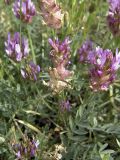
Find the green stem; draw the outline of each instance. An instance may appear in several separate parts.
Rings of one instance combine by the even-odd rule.
[[[14,123],[22,137],[25,142],[25,140],[26,139],[23,133],[16,120],[14,118]]]
[[[29,29],[27,27],[28,34],[30,45],[30,46],[32,53],[33,62],[36,64],[36,58],[33,45],[30,33]]]
[[[109,91],[109,93],[110,101],[114,108],[118,111],[120,111],[116,104],[115,103],[115,99],[113,90],[113,86],[111,84]]]
[[[21,12],[22,14],[21,10],[22,4],[22,0],[20,0],[20,47],[21,49],[21,45],[22,33],[22,20],[21,19],[22,17]]]

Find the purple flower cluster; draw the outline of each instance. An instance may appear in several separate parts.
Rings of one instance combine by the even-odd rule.
[[[103,49],[98,47],[97,49],[96,47],[96,51],[95,60],[93,66],[94,67],[90,69],[91,84],[91,88],[95,91],[102,90],[107,90],[110,84],[114,83],[113,82],[116,78],[116,72],[119,67],[120,61],[120,53],[116,52],[116,54],[114,57],[113,54],[110,50],[106,49],[108,50],[103,50]]]
[[[57,4],[56,4],[55,0],[40,0],[40,4],[41,14],[46,24],[50,27],[55,28],[53,29],[57,29],[61,28],[62,24],[63,14],[62,14],[60,6]]]
[[[37,141],[33,139],[34,140],[31,140],[27,138],[25,142],[21,141],[20,143],[16,143],[12,144],[12,147],[15,153],[17,159],[21,159],[19,160],[26,158],[32,158],[36,156],[37,155],[38,145],[39,147],[39,143],[38,139]]]
[[[70,111],[71,106],[69,100],[65,100],[67,101],[62,101],[60,104],[62,111],[66,111],[64,110],[69,111]]]
[[[53,62],[55,66],[57,66],[61,64],[65,65],[69,62],[70,52],[70,47],[69,45],[71,42],[68,37],[62,42],[61,42],[57,39],[53,40],[51,39],[47,40],[49,41],[49,43],[53,49],[51,50],[50,55],[52,59],[52,63]]]
[[[35,6],[31,0],[21,0],[23,1],[19,0],[16,0],[14,4],[13,9],[14,14],[17,18],[22,20],[23,22],[27,22],[28,23],[32,22],[32,17],[35,16],[36,12]]]
[[[5,50],[8,56],[15,61],[20,62],[22,59],[27,57],[29,53],[29,48],[28,41],[27,39],[23,37],[21,38],[19,33],[17,31],[12,38],[9,32],[8,34],[8,38],[6,42],[5,43]]]
[[[120,0],[108,0],[109,4],[109,10],[107,18],[107,22],[110,29],[113,34],[113,35],[118,36],[120,36]]]
[[[49,42],[52,48],[51,53],[50,51],[50,56],[52,60],[54,68],[49,70],[51,71],[49,72],[51,80],[50,79],[50,84],[51,88],[57,92],[59,92],[66,87],[67,87],[67,85],[66,81],[68,81],[68,80],[73,74],[73,72],[69,71],[67,68],[68,64],[70,63],[69,58],[70,60],[70,45],[69,47],[70,42],[69,38],[67,38],[62,42],[61,42],[57,39],[54,40],[54,41],[51,39],[49,39]]]
[[[81,47],[81,48],[78,49],[79,57],[80,62],[85,62],[90,63],[91,59],[92,61],[93,49],[93,45],[92,41],[88,40],[84,43],[83,44]]]
[[[107,90],[110,84],[112,84],[116,77],[116,71],[118,70],[120,63],[120,52],[119,54],[117,49],[116,51],[116,55],[114,57],[113,54],[109,49],[104,50],[101,48],[100,47],[92,48],[92,51],[90,46],[90,52],[86,46],[91,42],[85,42],[81,48],[80,48],[78,53],[79,53],[80,57],[83,57],[79,59],[83,61],[89,63],[90,67],[89,73],[90,77],[90,86],[94,91]],[[84,52],[79,52],[82,51],[83,50],[84,47]]]
[[[40,70],[40,66],[35,64],[31,61],[31,62],[28,63],[30,64],[27,64],[26,68],[21,69],[21,74],[24,79],[28,79],[36,81],[37,79],[37,75],[39,74]]]
[[[70,78],[73,74],[73,72],[67,69],[67,68],[70,63],[69,58],[70,60],[70,44],[71,42],[68,37],[62,42],[61,42],[57,39],[54,40],[50,39],[48,40],[50,45],[51,45],[52,48],[50,54],[51,59],[53,64],[53,68],[49,68],[50,81],[49,82],[47,85],[51,87],[51,89],[55,92],[53,93],[58,93],[62,91],[63,90],[65,89],[63,88],[70,87],[69,83],[68,83],[70,80]]]

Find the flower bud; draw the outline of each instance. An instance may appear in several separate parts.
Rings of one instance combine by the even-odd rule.
[[[32,17],[35,16],[36,12],[35,6],[31,0],[16,0],[14,3],[13,8],[13,12],[16,17],[24,22],[28,23],[32,22]]]

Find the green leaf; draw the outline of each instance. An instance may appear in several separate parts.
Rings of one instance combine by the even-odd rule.
[[[0,144],[4,143],[5,142],[5,138],[4,137],[0,137]]]
[[[24,121],[15,119],[16,121],[24,125],[38,133],[41,133],[41,131],[37,128],[29,123]]]

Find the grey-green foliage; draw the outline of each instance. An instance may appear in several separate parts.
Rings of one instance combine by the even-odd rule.
[[[44,157],[49,157],[44,160],[49,159],[55,149],[55,145],[59,143],[64,145],[65,151],[62,152],[63,156],[62,160],[120,160],[120,148],[119,144],[120,138],[120,87],[119,81],[117,82],[106,92],[93,93],[89,87],[89,78],[86,73],[87,67],[83,64],[79,64],[77,54],[77,50],[86,39],[91,39],[98,45],[104,48],[110,48],[114,53],[119,44],[120,40],[119,38],[115,39],[110,32],[106,23],[106,16],[108,9],[108,5],[106,1],[102,0],[59,0],[61,6],[65,13],[65,22],[63,27],[60,32],[57,33],[43,24],[39,9],[39,3],[35,1],[38,13],[31,24],[27,26],[29,29],[35,53],[36,61],[40,64],[42,71],[37,82],[24,81],[21,77],[20,72],[20,66],[12,62],[6,55],[4,49],[4,42],[7,36],[7,32],[9,31],[13,33],[20,30],[19,26],[20,22],[14,16],[11,9],[12,5],[8,6],[0,2],[0,24],[0,159],[5,160],[11,160],[16,159],[10,144],[15,137],[18,139],[21,137],[20,130],[24,133],[28,133],[34,136],[40,140],[40,156],[37,158],[40,160]],[[71,89],[65,90],[61,95],[53,95],[48,87],[44,86],[42,82],[43,79],[47,81],[49,77],[47,72],[49,67],[52,65],[49,56],[50,48],[48,44],[48,38],[53,37],[57,36],[62,40],[68,35],[72,41],[71,46],[71,60],[72,64],[70,66],[71,70],[74,70],[74,76],[71,82]],[[72,107],[70,113],[61,113],[59,106],[59,100],[65,97],[69,99]],[[22,24],[22,35],[29,36],[25,24]],[[120,76],[118,72],[118,81]]]

